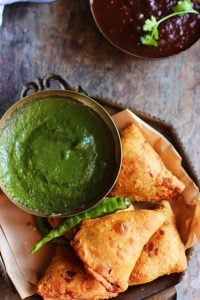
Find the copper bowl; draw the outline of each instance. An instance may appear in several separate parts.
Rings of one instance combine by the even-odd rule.
[[[113,140],[115,151],[116,152],[112,154],[115,156],[115,165],[112,172],[112,176],[110,179],[108,184],[104,187],[99,187],[98,196],[95,198],[87,199],[87,202],[81,203],[74,208],[70,210],[70,209],[59,214],[52,211],[52,214],[47,214],[41,211],[31,209],[19,203],[20,201],[9,193],[3,183],[0,175],[0,187],[10,200],[24,210],[32,214],[41,216],[45,217],[49,216],[54,217],[67,217],[81,213],[89,209],[97,204],[101,199],[107,195],[113,186],[118,176],[121,164],[121,160],[122,154],[120,137],[117,129],[111,117],[102,106],[95,101],[91,98],[86,95],[79,93],[75,91],[59,90],[50,90],[48,91],[43,91],[35,93],[24,98],[18,101],[6,111],[0,121],[0,136],[3,131],[7,123],[12,117],[14,114],[16,115],[18,109],[26,104],[41,98],[43,99],[48,98],[53,96],[65,98],[67,102],[69,98],[73,100],[81,103],[88,107],[99,116],[111,133]]]

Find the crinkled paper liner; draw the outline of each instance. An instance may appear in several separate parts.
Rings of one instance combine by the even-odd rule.
[[[30,256],[30,250],[34,244],[40,237],[35,225],[35,221],[33,216],[23,211],[8,200],[2,192],[0,195],[0,249],[6,270],[16,289],[22,299],[35,294],[35,286],[41,273],[46,267],[52,254],[53,250],[51,246],[46,246],[35,254]],[[159,133],[127,109],[114,115],[113,118],[119,130],[134,122],[141,130],[147,140],[158,153],[166,166],[175,175],[186,185],[185,189],[180,199],[170,202],[176,215],[177,224],[180,235],[185,244],[186,249],[191,247],[200,241],[200,195],[197,187],[181,166],[181,157],[170,143]]]

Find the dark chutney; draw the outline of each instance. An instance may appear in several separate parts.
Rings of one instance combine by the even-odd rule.
[[[151,17],[152,15],[159,19],[171,13],[173,8],[177,3],[179,1],[173,0],[168,0],[164,1],[158,0],[97,0],[93,0],[92,9],[98,25],[103,34],[116,46],[127,52],[138,56],[152,58],[167,57],[178,53],[186,49],[196,42],[200,37],[200,14],[188,14],[171,18],[160,24],[159,29],[159,43],[158,47],[142,45],[139,38],[145,34],[142,28],[145,20]],[[194,2],[193,8],[200,12],[200,3]]]

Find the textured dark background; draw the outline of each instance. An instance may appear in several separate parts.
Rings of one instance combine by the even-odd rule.
[[[4,12],[3,24],[0,30],[0,115],[14,102],[19,98],[20,90],[25,82],[33,80],[38,76],[42,77],[50,72],[59,73],[73,85],[80,84],[89,94],[102,96],[133,107],[144,112],[148,113],[170,122],[176,129],[186,149],[186,153],[190,156],[196,172],[200,175],[200,120],[199,116],[200,112],[200,53],[199,48],[200,42],[196,43],[193,47],[185,52],[174,57],[160,60],[139,60],[125,54],[116,49],[105,40],[98,31],[91,16],[88,0],[58,0],[51,4],[19,4],[7,6]],[[179,288],[179,300],[200,299],[200,248],[196,246],[190,267],[183,282]],[[5,299],[11,299],[10,295]]]

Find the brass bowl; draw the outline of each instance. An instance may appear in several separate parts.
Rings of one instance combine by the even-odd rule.
[[[53,212],[47,215],[46,213],[40,211],[36,211],[18,203],[19,200],[15,199],[9,193],[6,189],[0,177],[0,187],[10,200],[24,210],[32,214],[41,216],[45,217],[49,216],[54,217],[67,217],[81,213],[89,209],[94,206],[104,197],[109,193],[113,186],[118,176],[120,170],[121,164],[121,159],[122,155],[121,144],[119,133],[111,117],[102,106],[92,99],[85,95],[74,91],[62,90],[49,90],[35,93],[24,98],[18,101],[6,111],[0,121],[0,136],[7,123],[7,121],[11,119],[14,113],[16,114],[18,109],[28,103],[35,100],[39,99],[43,99],[55,96],[57,97],[61,97],[67,101],[69,98],[73,100],[81,103],[93,110],[101,119],[109,130],[112,136],[115,149],[115,153],[112,154],[115,156],[115,164],[114,169],[112,173],[112,177],[107,185],[98,191],[98,196],[94,199],[89,199],[84,203],[79,203],[79,206],[72,210],[64,211],[60,214]]]

